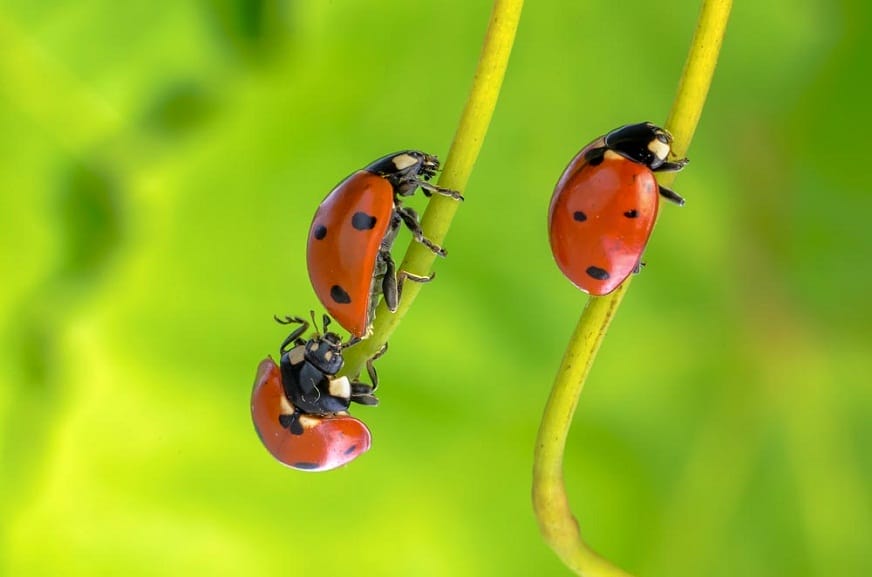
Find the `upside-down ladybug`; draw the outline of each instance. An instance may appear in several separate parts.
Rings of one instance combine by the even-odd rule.
[[[318,207],[310,228],[307,247],[307,263],[309,276],[316,295],[330,314],[357,339],[364,338],[370,330],[379,296],[383,295],[387,309],[396,312],[404,280],[428,282],[433,275],[424,277],[397,270],[390,251],[402,224],[409,228],[415,239],[438,255],[445,256],[445,250],[424,237],[416,211],[401,204],[401,197],[410,196],[420,187],[426,196],[436,193],[458,200],[463,200],[461,193],[428,183],[440,166],[437,158],[419,151],[407,150],[385,156],[349,176],[333,189]]]
[[[280,369],[270,357],[259,364],[252,396],[252,416],[256,430],[263,444],[274,458],[291,468],[308,471],[325,471],[344,465],[370,449],[371,443],[371,432],[359,419],[346,415],[322,416],[301,414],[290,402],[284,393]]]
[[[325,314],[322,333],[317,333],[308,340],[301,338],[310,323],[296,316],[278,321],[284,324],[297,323],[301,325],[288,336],[280,347],[280,367],[270,357],[260,363],[252,392],[251,409],[255,428],[263,444],[276,459],[295,470],[326,471],[348,463],[371,447],[371,435],[364,423],[346,413],[351,401],[372,406],[378,402],[373,393],[378,382],[373,362],[385,349],[366,363],[373,385],[334,376],[343,366],[342,345],[337,334],[326,331],[329,319]]]
[[[572,160],[559,179],[552,197],[549,212],[549,238],[554,257],[562,273],[580,289],[597,297],[612,292],[632,273],[639,270],[641,257],[657,217],[660,196],[679,205],[684,205],[684,199],[668,188],[658,185],[653,172],[679,171],[688,163],[688,159],[667,160],[671,151],[672,135],[666,130],[648,122],[619,127],[584,147]]]

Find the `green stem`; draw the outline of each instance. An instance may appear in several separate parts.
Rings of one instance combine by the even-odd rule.
[[[514,40],[523,5],[523,0],[495,0],[473,84],[438,184],[449,189],[464,191],[488,129],[498,98]],[[367,359],[373,356],[386,342],[406,313],[422,288],[420,283],[408,282],[404,284],[402,298],[397,311],[390,314],[383,302],[377,308],[372,334],[366,339],[347,349],[343,374],[354,375],[359,374]],[[426,236],[436,244],[442,245],[453,218],[459,206],[459,202],[434,194],[422,217],[421,224]],[[422,276],[429,274],[435,258],[435,253],[412,240],[398,269]]]
[[[578,523],[569,506],[563,474],[563,458],[567,436],[585,380],[608,328],[630,283],[629,278],[615,292],[603,297],[591,297],[582,313],[559,368],[542,418],[535,449],[533,477],[533,504],[543,537],[566,565],[576,574],[588,577],[630,577],[626,573],[596,554],[582,539]],[[704,0],[697,27],[666,127],[674,136],[673,150],[676,156],[683,157],[688,149],[702,111],[715,69],[719,52],[731,9],[732,0]],[[667,187],[676,177],[672,172],[659,179]]]

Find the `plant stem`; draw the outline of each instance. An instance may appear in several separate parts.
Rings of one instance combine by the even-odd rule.
[[[610,323],[630,283],[629,278],[616,291],[603,297],[590,297],[567,347],[545,408],[535,448],[533,479],[533,504],[543,537],[569,569],[578,575],[589,577],[630,577],[626,573],[596,554],[582,539],[578,523],[569,506],[563,474],[563,458],[567,436],[585,380]],[[714,72],[733,0],[704,0],[693,40],[666,127],[674,136],[673,153],[682,158],[688,149],[702,111]],[[675,179],[675,173],[666,173],[658,180],[667,187]]]
[[[488,129],[497,101],[513,44],[524,0],[495,0],[473,84],[438,183],[442,187],[460,191],[464,191]],[[382,300],[377,309],[372,334],[366,339],[348,349],[345,354],[346,363],[342,374],[353,375],[359,374],[367,359],[373,356],[389,338],[421,290],[421,283],[405,282],[402,297],[396,313],[390,313]],[[425,236],[438,245],[442,245],[453,218],[459,206],[459,202],[435,194],[430,200],[421,221]],[[419,243],[412,240],[398,269],[422,276],[428,275],[436,257],[434,253]]]

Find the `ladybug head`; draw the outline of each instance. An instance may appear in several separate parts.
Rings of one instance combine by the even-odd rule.
[[[437,157],[420,151],[412,150],[405,150],[388,155],[377,160],[366,167],[368,171],[387,179],[400,194],[405,194],[417,188],[419,180],[429,181],[438,171],[440,164]]]
[[[643,164],[653,170],[657,168],[665,162],[671,151],[672,135],[667,131],[649,122],[623,126],[608,133],[605,138],[605,146],[630,160]]]
[[[324,373],[331,375],[338,373],[344,363],[341,339],[338,334],[326,330],[332,320],[325,314],[322,318],[322,329],[321,333],[316,332],[306,344],[304,356],[307,361],[311,363]],[[313,326],[317,328],[314,317],[314,311],[311,311]]]
[[[331,332],[327,332],[321,335],[315,335],[306,343],[304,356],[306,360],[317,368],[322,372],[329,375],[334,375],[340,371],[344,363],[342,352],[341,338],[336,334]]]
[[[424,180],[428,181],[435,176],[440,167],[440,162],[436,156],[427,154],[422,152],[417,152],[420,157],[420,166],[418,170],[418,175]]]

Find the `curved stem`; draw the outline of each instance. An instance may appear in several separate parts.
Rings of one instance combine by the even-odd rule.
[[[608,328],[630,283],[630,278],[607,297],[590,297],[566,350],[545,408],[536,443],[533,476],[533,504],[543,537],[568,567],[578,575],[589,577],[630,577],[627,573],[597,555],[582,539],[578,523],[569,506],[563,474],[563,456],[568,433],[585,380]],[[673,152],[680,157],[686,153],[700,117],[714,72],[733,0],[704,0],[697,27],[666,127],[674,136]],[[675,173],[666,173],[659,180],[667,186],[675,179]]]
[[[524,0],[495,0],[484,43],[470,93],[438,183],[442,187],[460,191],[464,191],[483,142],[495,108],[514,40]],[[373,356],[389,338],[421,290],[421,283],[407,282],[404,286],[401,301],[396,312],[392,314],[387,309],[383,301],[379,304],[370,337],[349,348],[345,354],[344,374],[355,375],[360,373],[367,359]],[[435,194],[431,199],[422,217],[421,224],[426,237],[441,246],[459,205],[459,202]],[[433,252],[412,240],[398,269],[422,276],[428,275],[436,257]]]

